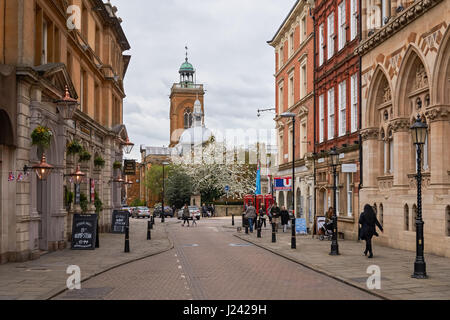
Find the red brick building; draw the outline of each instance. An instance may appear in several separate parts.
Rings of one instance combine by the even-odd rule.
[[[277,198],[279,206],[285,206],[289,209],[295,209],[296,216],[306,218],[308,223],[312,223],[314,210],[313,204],[314,185],[313,166],[314,136],[314,44],[313,21],[308,4],[306,0],[297,0],[273,38],[267,43],[275,49],[276,68],[275,72],[276,108],[276,127],[278,135],[278,177],[292,177],[292,161],[295,161],[296,172],[295,195],[295,204],[292,203],[292,191],[277,191]],[[280,118],[280,115],[285,112],[291,112],[297,114],[295,125],[295,155],[292,149],[293,124],[291,119]]]
[[[359,17],[358,0],[317,0],[314,7],[315,45],[315,147],[316,159],[315,163],[316,191],[316,215],[323,215],[329,207],[333,206],[333,176],[328,153],[335,146],[340,155],[340,163],[356,165],[357,172],[342,172],[342,166],[338,166],[338,178],[337,211],[340,232],[344,232],[347,237],[352,238],[357,237],[357,217],[360,210],[358,195],[359,190],[360,154],[359,130],[360,126],[360,102],[359,98],[360,68],[359,57],[353,53],[359,43]]]

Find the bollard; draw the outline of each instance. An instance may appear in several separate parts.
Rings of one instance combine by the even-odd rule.
[[[261,238],[261,227],[262,223],[260,218],[257,224],[258,228],[257,229],[257,238]]]
[[[150,232],[152,224],[150,220],[148,221],[147,236],[147,240],[151,240],[151,230]]]
[[[129,227],[128,224],[125,228],[125,247],[124,251],[125,253],[129,253],[130,252],[129,237]]]
[[[242,227],[245,227],[245,213],[243,213],[242,216]]]
[[[275,223],[272,223],[272,243],[276,243],[276,234],[275,227]]]
[[[291,224],[292,234],[291,245],[291,249],[296,249],[296,239],[295,224],[295,220],[296,222],[295,218],[293,219],[292,220],[292,226]]]
[[[234,214],[232,214],[232,226],[235,226]]]

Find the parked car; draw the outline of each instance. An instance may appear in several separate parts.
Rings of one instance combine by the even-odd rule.
[[[131,207],[125,206],[121,208],[121,210],[126,211],[128,211],[130,216],[132,216],[133,210],[134,212],[135,207]]]
[[[190,215],[189,220],[193,220],[195,218],[198,220],[200,220],[201,214],[200,209],[196,206],[188,206]],[[183,209],[180,209],[177,214],[177,217],[180,221],[183,217]]]
[[[132,217],[135,218],[150,218],[150,211],[148,207],[136,207],[133,211],[132,213]]]
[[[164,216],[167,217],[173,217],[174,215],[173,209],[168,206],[165,206],[164,209]],[[154,213],[153,213],[156,217],[160,217],[161,215],[161,206],[159,206],[154,208]]]

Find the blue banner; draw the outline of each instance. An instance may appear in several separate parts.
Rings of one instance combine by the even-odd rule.
[[[259,164],[258,167],[256,179],[256,187],[255,194],[257,195],[261,195],[261,169]]]

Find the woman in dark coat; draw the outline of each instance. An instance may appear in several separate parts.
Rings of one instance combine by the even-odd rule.
[[[281,219],[281,223],[283,227],[283,232],[286,232],[286,229],[289,222],[289,212],[285,209],[287,208],[283,206],[281,211],[280,213]]]
[[[365,256],[369,253],[369,258],[373,258],[372,244],[371,241],[373,236],[378,236],[378,233],[376,231],[376,225],[383,233],[383,229],[376,216],[374,209],[370,205],[366,204],[364,208],[364,212],[362,212],[360,216],[359,223],[361,225],[360,234],[360,238],[366,241],[366,248],[364,252]]]

